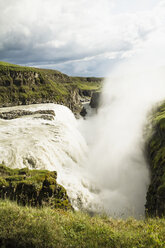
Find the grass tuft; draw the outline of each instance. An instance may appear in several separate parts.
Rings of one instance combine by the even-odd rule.
[[[39,248],[43,247],[50,248],[76,247],[87,248],[134,248],[161,248],[165,247],[165,219],[153,218],[155,219],[138,220],[131,218],[125,220],[96,216],[91,217],[85,213],[59,210],[53,210],[49,208],[38,209],[30,207],[22,207],[13,202],[0,200],[0,247],[7,247],[19,248],[26,247],[34,247]]]

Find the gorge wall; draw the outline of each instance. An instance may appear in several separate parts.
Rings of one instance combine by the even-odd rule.
[[[149,164],[151,173],[151,182],[147,193],[146,210],[146,215],[155,216],[165,216],[165,104],[162,104],[156,111],[153,118],[152,123],[152,133],[146,145],[146,152],[147,160]]]
[[[81,100],[87,97],[91,97],[93,91],[97,90],[101,86],[103,79],[101,78],[70,77],[67,75],[55,70],[50,70],[25,67],[14,65],[8,63],[0,62],[0,107],[32,104],[45,103],[56,103],[61,104],[67,106],[74,112],[79,112],[81,109]]]

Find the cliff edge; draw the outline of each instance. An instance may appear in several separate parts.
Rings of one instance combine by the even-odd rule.
[[[147,159],[150,167],[151,175],[151,182],[147,193],[146,210],[146,214],[150,216],[165,216],[165,104],[164,104],[159,107],[154,115],[153,119],[153,123],[152,134],[147,143],[146,147]]]
[[[66,210],[73,209],[70,202],[66,191],[64,187],[58,184],[56,180],[57,178],[57,171],[37,170],[29,170],[28,168],[18,169],[12,169],[5,166],[6,165],[0,164],[0,199],[8,199],[16,202],[24,206],[26,205],[35,207],[39,207],[48,206],[52,208],[60,208]]]
[[[70,108],[74,112],[80,112],[82,106],[80,105],[84,98],[91,97],[92,93],[100,88],[102,84],[103,78],[85,77],[71,77],[56,70],[42,69],[35,68],[31,67],[25,67],[17,65],[10,64],[5,62],[0,62],[0,107],[34,104],[45,103],[56,103],[64,105]]]

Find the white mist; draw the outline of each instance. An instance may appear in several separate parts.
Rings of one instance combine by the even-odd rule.
[[[149,169],[144,157],[144,145],[145,141],[144,134],[144,130],[147,124],[148,114],[156,104],[165,99],[165,69],[156,65],[160,58],[155,56],[155,46],[149,46],[147,49],[147,43],[144,50],[137,55],[135,59],[131,59],[117,67],[106,80],[102,91],[100,107],[96,115],[89,118],[84,122],[80,121],[80,130],[86,136],[86,140],[90,148],[87,164],[88,173],[91,177],[91,181],[95,182],[96,187],[100,190],[98,196],[105,212],[111,215],[118,216],[125,216],[132,215],[137,216],[144,215],[146,198],[146,193],[150,182]],[[151,52],[150,56],[146,57],[149,53],[148,49],[153,48],[154,54]]]

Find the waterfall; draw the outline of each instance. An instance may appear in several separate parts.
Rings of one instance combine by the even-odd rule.
[[[129,63],[112,74],[105,82],[102,92],[100,108],[85,119],[76,120],[72,112],[66,107],[54,104],[44,104],[24,106],[20,106],[0,109],[0,114],[4,112],[19,111],[30,111],[34,114],[26,114],[21,117],[9,120],[0,119],[0,163],[4,162],[8,166],[12,168],[18,168],[27,167],[31,169],[45,169],[58,171],[58,182],[66,188],[72,204],[75,209],[85,209],[92,212],[105,212],[109,215],[118,216],[139,216],[144,215],[146,196],[147,189],[150,181],[149,174],[149,170],[144,157],[144,128],[147,122],[147,112],[158,102],[164,99],[164,82],[165,74],[163,68],[152,70],[137,70],[137,65],[132,68]],[[41,114],[40,110],[47,110],[54,111],[55,115],[45,114]],[[131,73],[127,72],[131,68]]]
[[[70,109],[64,106],[53,104],[41,104],[37,105],[21,106],[0,109],[0,113],[18,111],[30,111],[35,114],[24,115],[21,117],[9,120],[0,119],[0,163],[4,162],[8,166],[12,168],[20,168],[27,167],[31,169],[45,169],[53,171],[54,169],[58,174],[58,183],[62,184],[66,189],[74,207],[79,208],[89,209],[94,197],[88,188],[88,184],[86,179],[83,175],[84,159],[87,155],[88,149],[85,140],[78,130],[77,125],[77,121]],[[42,110],[53,110],[56,115],[48,119],[49,115],[45,116],[34,112]]]

